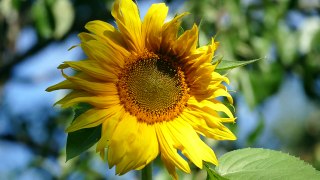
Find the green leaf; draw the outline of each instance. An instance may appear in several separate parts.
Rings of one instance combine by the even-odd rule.
[[[100,139],[101,135],[101,125],[99,125],[99,126],[91,128],[82,129],[74,132],[68,133],[66,151],[66,161],[67,161],[79,155],[83,152],[88,149],[92,146]]]
[[[198,18],[197,23],[196,23],[198,27],[198,32],[199,30],[198,37],[197,48],[200,47],[200,34],[202,30],[203,22],[203,18],[201,17],[202,18]]]
[[[216,171],[222,176],[231,180],[243,180],[241,179],[249,180],[253,180],[260,179],[258,180],[280,179],[288,179],[292,180],[294,179],[298,180],[303,179],[320,179],[320,172],[315,170],[312,166],[297,158],[281,152],[277,151],[258,148],[247,148],[234,151],[227,153],[220,158],[220,164],[216,167]]]
[[[74,120],[80,115],[88,110],[92,108],[92,105],[85,103],[81,103],[77,104],[74,108],[74,112],[75,112],[73,120]]]
[[[101,135],[101,125],[99,125],[99,126],[91,128],[82,129],[77,131],[68,133],[66,149],[66,161],[67,161],[79,155],[83,152],[88,149],[92,146],[100,139]],[[80,115],[90,109],[92,106],[88,104],[84,103],[81,103],[76,106],[74,110],[75,112],[74,119],[75,119]]]
[[[247,65],[262,59],[265,59],[263,58],[258,58],[260,59],[256,59],[244,61],[237,61],[225,60],[221,60],[221,61],[218,65],[216,69],[218,71],[223,71],[236,68],[239,67]]]
[[[211,168],[210,167],[208,163],[204,162],[204,166],[207,172],[207,178],[205,179],[210,180],[228,180],[228,179],[221,176],[213,169]]]

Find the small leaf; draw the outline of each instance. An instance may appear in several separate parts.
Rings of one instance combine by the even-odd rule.
[[[74,120],[80,115],[88,110],[92,108],[92,105],[91,105],[87,103],[81,103],[77,104],[74,108],[74,111],[75,115],[74,113],[74,117],[73,121]]]
[[[100,139],[101,135],[101,125],[99,125],[99,126],[91,128],[82,129],[77,131],[68,133],[66,149],[66,161],[67,161],[79,155],[83,152],[88,149],[92,146]],[[74,107],[74,111],[75,113],[73,121],[80,115],[93,107],[89,104],[85,103],[79,103],[78,105]]]
[[[92,146],[100,139],[101,135],[101,125],[99,125],[99,126],[91,128],[82,129],[74,132],[68,133],[66,149],[66,161],[67,161],[79,155],[83,152],[88,149]]]
[[[211,166],[208,165],[208,163],[204,163],[205,166],[204,166],[207,172],[207,178],[205,179],[210,180],[228,180],[228,179],[221,176],[213,169],[209,167]]]
[[[320,172],[315,170],[312,166],[297,158],[283,153],[278,151],[256,148],[247,148],[234,151],[227,153],[220,158],[219,162],[221,163],[216,167],[216,171],[222,176],[231,180],[239,180],[246,179],[244,180],[266,179],[264,180],[271,179],[291,179],[320,179]]]
[[[221,63],[222,59],[223,61],[223,55],[217,55],[219,56],[214,56],[211,63],[214,64],[219,63],[217,64]]]
[[[225,60],[221,60],[221,61],[218,65],[216,69],[218,71],[222,71],[232,69],[250,64],[259,60],[263,59],[265,58],[258,58],[260,59],[256,59],[244,61],[237,61]]]
[[[198,27],[199,33],[198,32],[198,36],[197,49],[200,45],[200,34],[203,24],[203,18],[202,17],[197,19],[197,23],[196,23]]]
[[[68,50],[69,51],[77,47],[79,47],[79,45],[75,45],[71,46]]]

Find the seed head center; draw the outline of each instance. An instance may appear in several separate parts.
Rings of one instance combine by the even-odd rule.
[[[185,101],[187,94],[187,87],[185,83],[183,73],[180,69],[169,62],[156,57],[145,59],[141,59],[128,65],[120,76],[118,87],[121,102],[123,103],[125,107],[131,114],[136,116],[139,120],[151,123],[157,122],[165,120],[170,120],[180,113],[185,105]]]
[[[148,59],[137,63],[132,67],[130,71],[130,75],[127,79],[128,89],[131,94],[132,98],[139,107],[147,111],[156,111],[163,110],[172,106],[176,104],[181,97],[180,90],[181,92],[181,87],[178,76],[175,69],[168,63],[160,60]]]

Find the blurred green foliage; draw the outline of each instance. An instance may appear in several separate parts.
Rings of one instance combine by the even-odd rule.
[[[311,14],[319,9],[319,4],[305,6],[309,1],[270,0],[258,1],[218,1],[204,0],[202,1],[188,1],[186,7],[191,8],[192,16],[186,20],[189,25],[197,19],[202,19],[202,24],[201,29],[203,42],[209,37],[217,33],[217,38],[221,45],[219,54],[223,54],[225,59],[234,60],[246,60],[266,57],[266,60],[251,65],[246,68],[246,72],[239,70],[236,75],[240,88],[244,94],[249,105],[253,108],[277,91],[281,83],[285,73],[290,72],[299,74],[303,80],[306,91],[311,98],[320,101],[320,96],[319,91],[316,87],[316,78],[319,78],[320,67],[319,58],[320,31],[319,24],[319,16]],[[288,15],[292,12],[297,12],[306,16],[305,21],[301,28],[290,28],[289,23],[302,23],[300,22],[288,22]],[[307,31],[313,31],[307,39],[303,39]]]
[[[98,19],[106,21],[111,21],[111,14],[107,13],[107,9],[111,10],[112,0],[93,0],[89,1],[83,0],[7,0],[1,0],[0,3],[0,53],[0,71],[1,75],[0,80],[4,82],[8,79],[13,67],[17,64],[23,61],[28,57],[40,51],[46,47],[52,42],[57,41],[62,41],[71,34],[78,33],[84,30],[84,26],[87,21]],[[16,47],[17,40],[22,30],[28,27],[34,27],[37,34],[37,42],[33,46],[28,48],[28,52],[18,53]]]
[[[288,77],[296,76],[300,80],[303,86],[303,91],[307,96],[307,103],[315,107],[311,114],[305,113],[305,118],[301,119],[293,118],[289,115],[274,125],[274,131],[268,133],[275,133],[281,140],[283,150],[288,151],[300,157],[314,165],[318,169],[320,169],[320,128],[319,123],[320,117],[319,113],[320,109],[320,20],[320,2],[301,0],[242,0],[226,1],[218,0],[214,1],[210,0],[205,0],[201,1],[186,1],[185,6],[185,10],[190,11],[191,15],[184,20],[184,27],[190,27],[195,22],[201,22],[200,31],[200,44],[207,44],[210,37],[214,36],[221,43],[217,54],[228,60],[240,60],[244,61],[252,59],[263,58],[261,61],[248,65],[243,68],[233,70],[228,72],[228,76],[231,80],[232,84],[231,90],[238,90],[232,95],[239,96],[243,96],[247,104],[253,111],[257,112],[258,116],[255,129],[247,136],[247,142],[240,147],[255,146],[257,141],[265,130],[267,124],[263,115],[265,104],[270,98],[275,96],[279,91]],[[303,109],[300,104],[296,104],[296,109]],[[286,101],[284,100],[282,105],[287,106]],[[246,119],[238,119],[238,121],[246,121]],[[291,103],[290,99],[287,99],[287,103]],[[293,99],[297,97],[290,97]]]
[[[252,110],[258,109],[260,118],[256,128],[249,135],[245,146],[253,146],[265,128],[265,121],[261,114],[261,106],[272,96],[276,94],[287,76],[291,74],[297,75],[301,80],[310,103],[315,104],[316,110],[320,111],[320,26],[319,13],[320,5],[318,1],[296,0],[201,0],[177,1],[171,0],[167,2],[173,15],[181,11],[188,11],[192,13],[184,20],[183,25],[187,30],[194,22],[201,23],[199,44],[207,44],[211,37],[215,36],[220,43],[217,55],[223,55],[224,59],[241,61],[262,58],[259,62],[228,72],[234,90],[239,92],[233,96],[244,96],[247,104]],[[85,30],[84,26],[86,22],[97,19],[109,22],[113,21],[110,11],[113,0],[0,0],[0,93],[3,86],[9,79],[13,68],[27,58],[39,52],[52,43],[59,41],[63,42],[67,37]],[[37,145],[22,131],[14,137],[2,137],[0,138],[25,144],[39,155],[32,166],[43,166],[46,157],[53,157],[60,160],[62,168],[62,179],[67,179],[72,173],[77,172],[93,179],[104,178],[104,174],[98,173],[90,163],[99,157],[91,150],[65,164],[66,154],[64,149],[57,150],[49,144]],[[320,113],[315,113],[311,118],[304,120],[305,129],[301,135],[300,140],[290,144],[290,151],[312,164],[320,170]],[[30,26],[36,31],[37,41],[24,52],[17,52],[17,40],[22,30]],[[54,128],[64,128],[71,122],[73,115],[70,109],[61,112],[58,117],[51,117],[48,127],[48,134],[52,135]],[[237,148],[236,144],[221,142],[217,148],[218,154]],[[193,174],[194,178],[202,178],[207,176],[200,173]],[[291,19],[292,14],[297,14],[301,19]],[[285,128],[286,124],[279,124],[280,129]],[[168,175],[158,175],[159,179]],[[216,142],[207,142],[216,146]],[[139,5],[145,1],[138,1]]]

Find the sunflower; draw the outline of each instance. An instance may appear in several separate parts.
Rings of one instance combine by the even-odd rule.
[[[112,9],[112,15],[116,22],[118,29],[107,23],[99,20],[89,22],[84,26],[90,33],[83,32],[79,34],[80,46],[88,58],[77,62],[69,61],[65,62],[58,67],[66,80],[48,88],[47,91],[52,91],[60,89],[69,89],[73,90],[58,102],[64,108],[70,107],[79,103],[88,103],[92,105],[91,109],[77,117],[67,129],[67,133],[86,128],[94,127],[102,124],[101,137],[96,146],[96,150],[104,158],[106,149],[109,168],[116,166],[116,173],[121,175],[133,169],[140,170],[155,159],[159,154],[168,171],[173,177],[177,179],[176,167],[187,173],[191,173],[187,159],[202,169],[203,161],[218,164],[216,157],[212,149],[203,142],[201,137],[206,137],[218,140],[235,140],[236,138],[230,130],[223,125],[223,123],[233,123],[235,119],[231,112],[217,97],[224,96],[232,103],[232,98],[223,82],[228,83],[228,78],[214,71],[218,63],[212,64],[211,61],[218,44],[214,39],[206,46],[198,47],[198,29],[197,25],[178,36],[181,18],[189,13],[184,13],[176,16],[171,21],[165,22],[168,11],[168,7],[164,3],[154,4],[150,7],[142,22],[140,18],[138,8],[135,3],[130,0],[116,0]],[[62,71],[66,68],[72,68],[78,72],[73,76],[69,76]],[[219,115],[224,114],[224,119]]]

